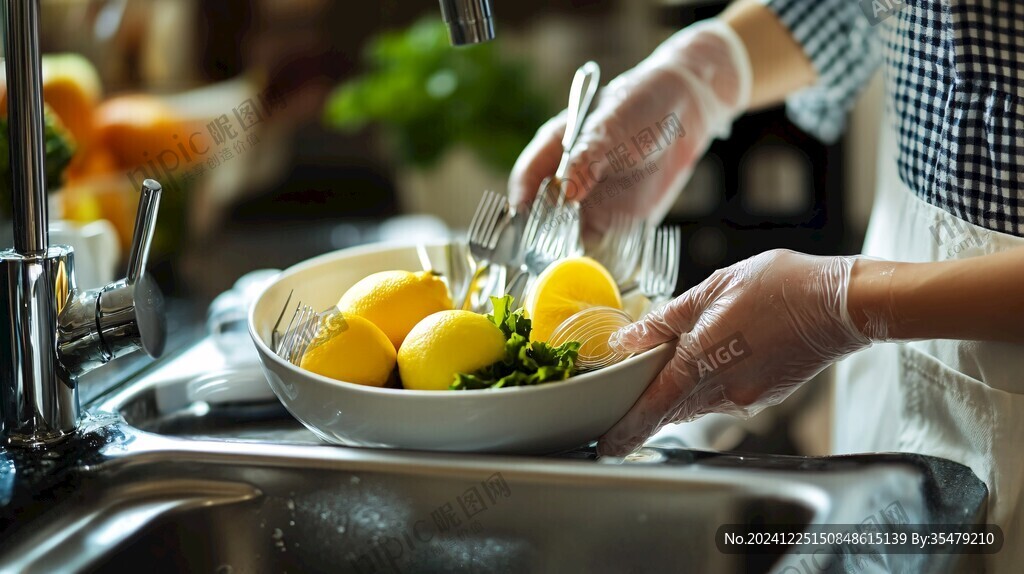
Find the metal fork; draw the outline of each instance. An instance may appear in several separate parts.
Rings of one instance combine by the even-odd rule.
[[[651,309],[668,301],[674,293],[678,279],[681,243],[681,229],[677,226],[659,227],[650,237],[645,248],[638,282],[640,292],[652,301]]]
[[[565,256],[567,248],[566,237],[566,226],[555,220],[561,212],[557,205],[557,189],[543,187],[533,201],[519,246],[519,251],[522,255],[519,266],[510,277],[506,293],[513,296],[516,302],[521,302],[530,280],[540,274],[546,267],[559,258]]]
[[[320,316],[308,305],[304,305],[299,302],[288,325],[276,346],[275,353],[282,358],[298,367],[306,350],[316,334]],[[288,304],[286,300],[285,310]]]
[[[471,267],[473,271],[465,295],[462,299],[462,309],[471,309],[474,305],[473,299],[477,289],[477,285],[488,270],[493,259],[501,235],[510,220],[510,207],[507,197],[501,194],[489,190],[484,192],[470,225],[467,234]]]
[[[648,235],[646,220],[627,214],[617,213],[612,216],[610,224],[600,243],[591,256],[607,268],[621,289],[625,288],[631,281],[635,275],[643,253]]]

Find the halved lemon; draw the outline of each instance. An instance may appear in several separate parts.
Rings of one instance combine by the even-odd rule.
[[[575,257],[561,260],[552,264],[540,274],[527,296],[524,306],[532,324],[531,341],[547,341],[555,329],[566,319],[582,310],[597,306],[604,306],[622,309],[622,299],[615,281],[608,271],[598,262],[588,257]]]

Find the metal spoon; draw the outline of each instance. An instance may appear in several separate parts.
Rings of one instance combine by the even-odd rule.
[[[567,126],[562,140],[563,152],[560,162],[553,177],[546,178],[540,186],[541,190],[545,189],[553,182],[563,182],[568,169],[572,151],[581,132],[584,121],[588,113],[600,82],[600,67],[595,61],[588,61],[577,69],[572,82],[567,110]]]
[[[579,226],[579,203],[574,200],[566,201],[566,177],[573,149],[581,132],[583,124],[589,111],[600,82],[600,68],[596,62],[588,61],[576,71],[572,83],[567,110],[567,126],[562,140],[563,152],[560,162],[553,177],[545,178],[540,186],[539,195],[548,192],[549,186],[558,185],[557,195],[552,194],[551,197],[558,197],[556,208],[560,211],[567,209],[571,211],[563,218],[569,222],[566,241],[570,245],[578,247],[580,239]],[[575,247],[573,251],[580,251]]]

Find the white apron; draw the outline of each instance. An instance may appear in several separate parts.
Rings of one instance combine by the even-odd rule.
[[[988,522],[1000,525],[1006,538],[1001,552],[988,558],[989,572],[1024,572],[1024,411],[1024,347],[1018,345],[945,340],[928,340],[899,344],[878,344],[838,364],[833,446],[837,454],[885,451],[913,452],[950,459],[969,466],[989,487]],[[913,262],[940,261],[972,257],[1024,246],[1024,239],[975,226],[919,199],[898,177],[896,138],[891,122],[885,120],[879,150],[879,176],[875,202],[863,254],[890,260]]]

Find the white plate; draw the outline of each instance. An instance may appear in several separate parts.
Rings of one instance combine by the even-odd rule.
[[[264,290],[250,310],[249,325],[265,373],[275,394],[294,416],[323,440],[344,445],[461,452],[508,452],[537,454],[562,451],[590,443],[612,427],[629,409],[673,354],[673,346],[666,344],[602,370],[579,375],[561,383],[495,390],[453,391],[419,391],[369,387],[328,378],[301,369],[279,358],[270,348],[271,331],[290,292],[294,289],[291,306],[300,300],[320,311],[333,305],[347,288],[370,273],[392,269],[419,270],[420,264],[414,247],[377,244],[342,250],[314,258],[290,268]],[[435,266],[444,261],[442,244],[427,246]]]

